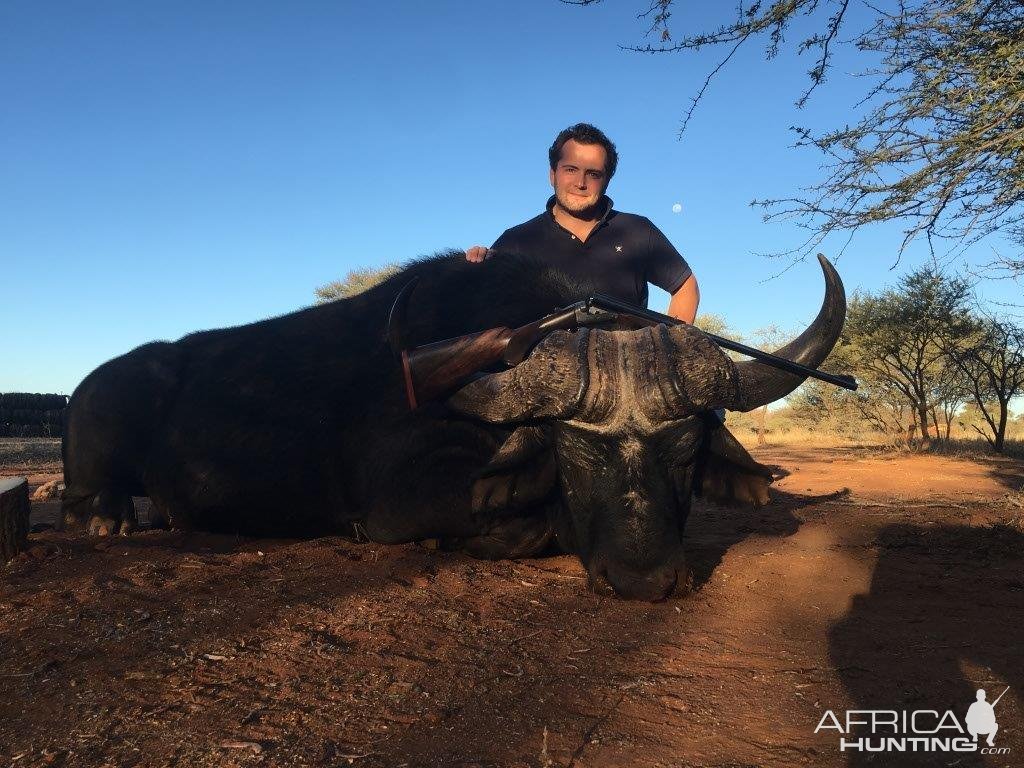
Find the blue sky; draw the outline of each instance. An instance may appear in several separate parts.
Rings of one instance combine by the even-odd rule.
[[[765,284],[781,265],[757,254],[794,245],[802,235],[791,223],[763,224],[750,199],[789,195],[816,177],[819,156],[792,147],[791,123],[823,127],[850,119],[862,85],[846,75],[857,63],[839,58],[831,80],[802,112],[793,108],[813,61],[784,54],[768,63],[757,45],[739,53],[713,84],[682,142],[675,137],[686,106],[721,53],[648,56],[617,48],[641,40],[644,26],[633,17],[643,3],[620,2],[580,8],[549,0],[515,3],[480,0],[447,3],[267,2],[167,2],[10,0],[0,5],[0,326],[3,336],[0,391],[70,392],[91,368],[143,342],[285,313],[313,302],[313,289],[355,268],[403,260],[447,248],[490,243],[501,231],[538,213],[548,195],[546,149],[559,129],[582,119],[599,125],[618,144],[621,165],[609,191],[619,209],[648,215],[689,259],[702,286],[702,310],[721,314],[742,333],[771,323],[793,328],[813,317],[823,292],[819,270],[810,261]],[[838,264],[849,289],[877,289],[926,257],[924,247],[912,247],[894,272],[899,229],[883,227],[858,235]],[[706,6],[675,13],[675,27],[715,25]],[[1016,286],[993,282],[980,289],[988,299],[1013,300]],[[992,257],[989,244],[968,254],[977,263]],[[664,308],[667,296],[653,292],[651,307]]]

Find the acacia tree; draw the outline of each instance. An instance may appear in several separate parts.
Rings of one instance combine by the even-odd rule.
[[[945,369],[948,364],[947,351],[952,343],[970,332],[967,304],[969,285],[962,278],[947,278],[926,266],[904,277],[897,288],[885,291],[878,295],[855,295],[850,301],[843,336],[857,373],[866,377],[876,390],[885,395],[894,390],[901,393],[914,415],[923,441],[929,441],[929,415],[946,394],[941,383],[951,380]]]
[[[793,215],[811,234],[792,254],[812,254],[822,239],[837,230],[851,233],[873,222],[898,221],[905,227],[901,249],[918,236],[948,239],[956,247],[964,247],[999,230],[1017,246],[1024,246],[1024,4],[1016,0],[902,0],[897,4],[864,2],[868,20],[854,30],[849,0],[779,0],[738,5],[736,16],[710,31],[679,31],[673,19],[674,0],[644,0],[639,15],[656,41],[627,47],[644,53],[667,53],[718,47],[726,52],[693,99],[680,130],[681,136],[711,81],[745,42],[764,39],[768,59],[777,56],[786,45],[786,31],[798,17],[810,17],[814,30],[791,46],[797,53],[814,52],[816,59],[808,74],[811,82],[796,104],[801,107],[826,78],[838,46],[851,44],[868,62],[860,73],[866,89],[852,109],[855,121],[820,134],[797,126],[798,146],[816,147],[826,158],[821,181],[793,196],[754,201],[767,209],[766,219]],[[999,257],[995,263],[1024,276],[1024,255]],[[601,0],[562,0],[587,6]]]
[[[722,315],[715,313],[701,313],[695,317],[694,326],[707,333],[713,334],[729,338],[735,341],[740,341],[741,338],[737,332],[729,326],[728,322]]]
[[[1009,403],[1016,396],[1024,392],[1024,329],[1010,322],[986,318],[978,323],[969,343],[947,343],[951,360],[969,383],[974,402],[988,427],[986,432],[973,423],[973,428],[986,439],[997,453],[1003,453],[1009,413]]]
[[[775,324],[771,324],[757,329],[752,333],[757,345],[763,348],[771,350],[779,348],[796,335],[785,331]],[[756,424],[754,428],[756,432],[758,445],[765,445],[766,441],[768,413],[768,403],[758,408],[755,419]]]
[[[344,279],[326,284],[315,289],[316,303],[324,303],[357,295],[382,282],[400,270],[399,265],[390,263],[379,267],[358,268],[348,272]]]
[[[695,317],[694,326],[702,331],[738,342],[743,343],[743,336],[729,325],[727,320],[721,315],[716,313],[701,313]],[[722,349],[723,353],[735,360],[743,359],[742,355],[733,351]]]
[[[859,389],[856,394],[818,380],[808,379],[787,401],[789,405],[788,415],[795,421],[812,429],[821,429],[832,434],[854,436],[862,431],[860,425],[865,422],[876,431],[891,435],[900,431],[898,424],[903,420],[874,396],[870,401],[873,407],[869,413],[861,413],[862,399],[866,404],[865,389],[871,385],[862,378],[858,377]],[[830,356],[820,368],[828,372],[849,374],[853,370],[852,365],[843,361],[842,349],[839,354]],[[898,401],[901,408],[906,409],[901,395]]]
[[[808,379],[792,399],[794,418],[815,425],[826,424],[832,431],[850,435],[858,434],[857,422],[867,423],[870,428],[887,436],[895,444],[909,443],[917,427],[912,400],[905,393],[906,387],[897,387],[892,376],[868,368],[861,362],[871,356],[870,350],[857,346],[862,341],[870,343],[872,339],[861,339],[848,328],[820,368],[835,373],[854,373],[859,383],[857,392],[850,392]]]
[[[1024,411],[1016,413],[1010,421],[1010,425],[1019,432],[1024,431]]]
[[[866,378],[865,385],[856,393],[854,402],[860,415],[882,433],[888,435],[894,444],[911,444],[917,425],[913,409],[902,391],[882,380]]]
[[[935,429],[936,436],[948,441],[950,437],[951,427],[954,420],[961,407],[971,399],[973,382],[960,367],[947,361],[941,368],[935,384],[935,404],[932,409],[932,418]],[[938,416],[939,411],[942,415],[944,431],[940,433],[940,424]]]

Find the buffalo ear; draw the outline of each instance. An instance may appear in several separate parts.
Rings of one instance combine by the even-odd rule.
[[[766,505],[770,500],[768,488],[773,481],[773,475],[770,468],[757,462],[723,425],[719,424],[711,429],[701,480],[700,495],[710,501],[729,506],[751,505],[756,507]]]
[[[486,514],[518,510],[535,505],[549,494],[555,486],[557,478],[557,468],[550,438],[550,428],[538,425],[524,425],[515,429],[509,436],[480,473],[472,488],[472,508],[476,514]]]

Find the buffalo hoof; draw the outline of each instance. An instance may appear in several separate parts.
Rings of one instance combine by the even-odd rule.
[[[135,521],[131,520],[117,520],[112,518],[95,515],[88,520],[87,533],[91,536],[110,536],[119,534],[127,536],[137,529],[137,525]]]
[[[555,536],[545,515],[540,517],[513,518],[494,525],[484,534],[463,540],[462,547],[470,556],[482,559],[513,559],[536,556],[547,548]]]
[[[64,513],[64,528],[72,530],[84,530],[87,535],[98,536],[127,535],[138,529],[138,523],[135,508],[131,496],[105,492],[101,492],[88,497],[83,497],[65,508]]]

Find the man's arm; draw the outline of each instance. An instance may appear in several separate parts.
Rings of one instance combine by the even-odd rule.
[[[699,288],[695,276],[691,274],[675,293],[671,294],[671,298],[667,314],[689,324],[693,324],[696,314],[700,299]]]
[[[667,314],[691,325],[695,318],[700,297],[697,281],[685,259],[658,228],[649,219],[643,218],[649,229],[648,251],[646,265],[647,281],[667,291],[672,291]],[[673,291],[672,286],[679,286]]]

